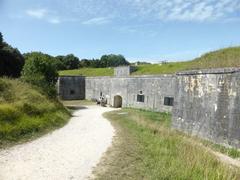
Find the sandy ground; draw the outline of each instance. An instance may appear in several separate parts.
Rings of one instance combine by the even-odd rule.
[[[101,115],[105,112],[113,110],[114,109],[95,106],[88,106],[86,109],[82,109],[75,112],[73,117],[67,125],[60,129],[55,131],[54,132],[36,140],[25,144],[15,146],[9,149],[0,151],[0,180],[56,180],[77,179],[79,180],[86,179],[91,175],[93,167],[96,166],[103,154],[111,144],[115,132],[111,124]]]

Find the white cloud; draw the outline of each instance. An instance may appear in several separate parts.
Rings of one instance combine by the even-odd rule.
[[[82,24],[87,25],[101,25],[106,24],[110,22],[110,19],[105,17],[96,17],[98,18],[93,18],[82,22]]]
[[[68,0],[57,1],[59,0],[50,0],[54,6],[47,6],[47,8],[33,9],[26,10],[27,15],[36,18],[45,20],[48,22],[53,23],[70,22],[69,19],[80,22],[85,25],[100,25],[109,23],[111,21],[120,21],[122,22],[137,21],[185,21],[201,22],[206,21],[214,21],[218,20],[223,21],[229,19],[240,19],[240,0],[119,0],[71,0],[71,4]],[[56,11],[52,11],[49,9],[56,9]]]
[[[137,12],[137,16],[140,18],[146,18],[159,19],[165,21],[177,20],[178,21],[211,21],[219,19],[226,19],[233,15],[234,12],[240,12],[240,0],[171,0],[173,1],[165,0],[158,0],[160,1],[152,0],[124,0],[133,10]]]
[[[61,20],[60,19],[55,17],[56,18],[52,18],[48,19],[48,22],[53,24],[57,24],[61,23]]]
[[[58,24],[62,22],[59,17],[56,16],[54,11],[50,11],[45,8],[40,8],[42,9],[30,9],[26,10],[26,14],[31,17],[34,18],[41,19],[39,20],[44,20],[52,24]]]
[[[47,9],[28,9],[30,10],[26,10],[26,14],[32,17],[40,19],[44,18],[47,14],[48,13]]]

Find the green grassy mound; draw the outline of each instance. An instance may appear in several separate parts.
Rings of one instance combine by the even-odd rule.
[[[0,78],[0,147],[7,142],[12,142],[30,138],[31,137],[36,134],[42,133],[64,125],[68,121],[69,117],[69,112],[64,108],[62,104],[55,100],[50,99],[43,95],[36,89],[29,85],[19,80],[12,80],[4,78]]]
[[[175,62],[159,65],[161,64],[143,65],[137,66],[137,67],[136,71],[131,74],[134,75],[139,75],[162,74],[170,74],[175,73],[180,71],[198,69],[218,68],[229,67],[240,67],[240,47],[229,47],[231,48],[220,49],[220,50],[207,53],[202,56],[191,61],[181,62]],[[111,68],[84,68],[75,70],[60,71],[60,75],[74,75],[95,76],[112,76],[113,74],[113,69]]]
[[[71,70],[60,71],[59,74],[60,76],[64,76],[69,75],[76,76],[80,75],[92,77],[95,76],[113,76],[114,72],[113,68],[83,68],[79,69]]]
[[[142,65],[137,67],[137,71],[134,72],[133,75],[154,74],[169,74],[174,73],[185,70],[202,69],[214,68],[235,67],[240,67],[240,47],[233,47],[231,48],[227,48],[207,53],[202,56],[191,61],[181,62],[176,62],[159,65],[155,64],[151,65]]]

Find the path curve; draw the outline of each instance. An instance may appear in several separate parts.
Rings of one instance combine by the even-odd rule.
[[[99,162],[101,157],[103,154],[111,144],[115,132],[109,121],[102,117],[102,113],[113,110],[114,109],[95,106],[88,106],[87,108],[76,111],[68,124],[64,127],[42,137],[34,141],[20,145],[15,146],[9,149],[0,151],[0,180],[50,180],[85,179],[91,175],[92,169]]]

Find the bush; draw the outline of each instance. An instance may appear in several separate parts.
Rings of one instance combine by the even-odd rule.
[[[22,74],[22,79],[27,82],[32,84],[42,89],[43,93],[44,92],[51,97],[55,97],[56,95],[55,85],[57,81],[58,75],[57,70],[55,66],[51,60],[51,57],[47,55],[40,53],[35,53],[34,55],[30,56],[26,56],[26,62],[23,69]]]

